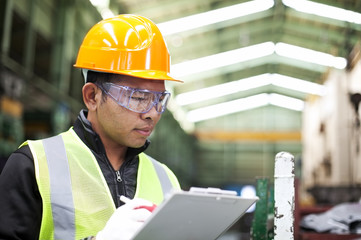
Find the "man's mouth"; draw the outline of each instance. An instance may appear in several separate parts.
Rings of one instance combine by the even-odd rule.
[[[151,132],[152,132],[152,128],[148,128],[148,127],[146,128],[139,128],[135,129],[138,133],[142,135],[147,137],[150,136]]]

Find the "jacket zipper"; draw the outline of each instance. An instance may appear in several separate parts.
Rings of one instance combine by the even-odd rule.
[[[117,182],[121,182],[122,181],[119,169],[117,172],[116,170],[116,178]]]
[[[123,163],[119,170],[118,170],[116,174],[117,174],[117,182],[119,178],[120,181],[119,182],[121,181],[122,183],[120,187],[121,187],[124,195],[127,196],[125,185],[125,184],[121,177],[124,172],[124,168],[125,169],[127,163],[125,163],[127,162]]]
[[[115,187],[116,193],[116,203],[117,201],[116,207],[120,206],[121,203],[119,198],[118,196],[120,195],[119,192],[118,184],[116,184],[116,189]],[[115,174],[116,178],[115,181],[119,183],[123,182],[122,181],[121,174],[120,175],[120,170],[116,171],[115,170]],[[107,158],[106,154],[103,154],[103,155],[106,160],[106,162],[108,166],[111,171],[114,171],[114,169],[111,165],[108,158]]]

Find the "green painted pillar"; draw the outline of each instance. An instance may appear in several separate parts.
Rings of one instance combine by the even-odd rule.
[[[259,199],[256,204],[253,221],[252,223],[251,234],[251,239],[256,240],[267,240],[267,230],[268,208],[268,193],[269,195],[268,189],[268,185],[269,179],[267,178],[257,178],[256,183],[256,194],[259,198]]]
[[[272,184],[269,188],[268,199],[268,211],[267,228],[267,239],[269,240],[273,240],[274,238],[274,187]]]

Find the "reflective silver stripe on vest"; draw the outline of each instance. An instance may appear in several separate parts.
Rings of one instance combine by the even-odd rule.
[[[166,171],[163,166],[159,162],[147,155],[147,156],[152,162],[157,174],[159,180],[162,188],[163,196],[164,196],[172,190],[173,186],[169,177]]]
[[[59,135],[43,140],[43,145],[48,165],[50,182],[50,193],[51,203],[54,225],[54,239],[75,239],[75,213],[72,194],[72,189],[70,173],[66,152],[62,137]]]

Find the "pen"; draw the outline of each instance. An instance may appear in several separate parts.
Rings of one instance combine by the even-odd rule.
[[[153,210],[158,206],[154,204],[152,206],[142,205],[136,207],[133,209],[140,209],[142,208],[147,210],[151,212],[155,211]],[[120,201],[121,201],[126,204],[127,203],[128,203],[132,200],[128,198],[123,195],[119,195],[121,196],[119,197]]]

